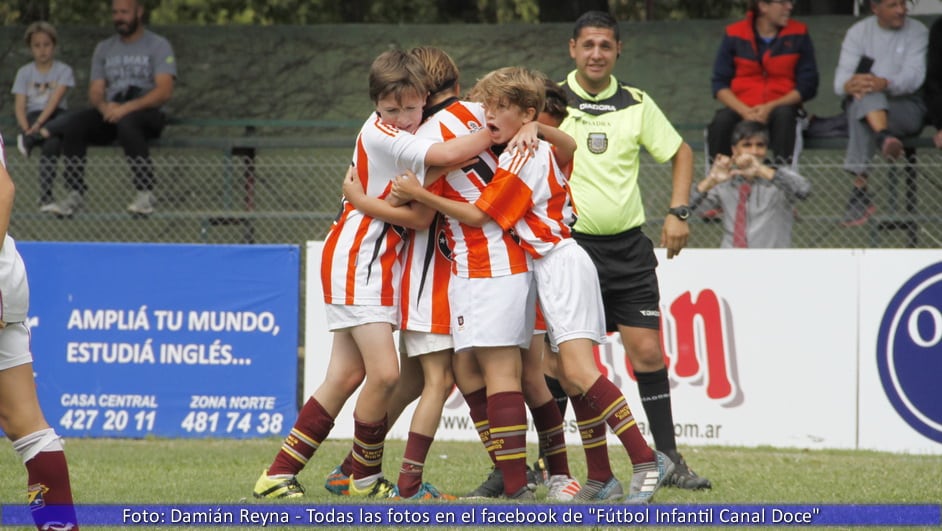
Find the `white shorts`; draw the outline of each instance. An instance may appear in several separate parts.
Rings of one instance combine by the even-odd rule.
[[[600,344],[606,341],[606,332],[603,303],[596,268],[587,253],[572,239],[564,241],[543,258],[534,261],[534,273],[540,303],[547,326],[547,333],[554,350],[559,344],[569,340],[584,338]]]
[[[23,322],[16,323],[8,323],[4,328],[0,328],[0,371],[32,362],[32,357],[30,349],[30,331],[27,325]]]
[[[337,331],[371,323],[388,323],[397,329],[399,321],[398,306],[348,305],[327,304],[325,307],[328,326],[329,331]]]
[[[454,343],[451,335],[407,330],[400,330],[400,350],[406,353],[407,357],[411,358],[439,351],[450,350],[454,349]]]
[[[535,313],[535,290],[532,285],[532,272],[489,278],[468,278],[452,276],[449,286],[449,298],[452,316],[451,330],[456,352],[476,347],[520,346],[527,349],[534,333]]]

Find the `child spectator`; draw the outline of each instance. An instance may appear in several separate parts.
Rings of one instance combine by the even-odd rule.
[[[754,121],[742,121],[735,127],[731,137],[732,157],[721,155],[716,157],[708,175],[692,189],[691,204],[696,210],[722,209],[724,234],[721,247],[776,248],[790,248],[795,203],[808,197],[811,185],[808,180],[789,168],[769,166],[765,161],[768,151],[768,131],[764,124]]]
[[[66,94],[75,84],[72,67],[54,59],[57,42],[57,31],[49,22],[40,21],[30,24],[27,28],[24,39],[33,57],[33,61],[21,67],[17,72],[12,90],[15,97],[15,116],[21,132],[17,137],[17,148],[27,159],[35,146],[42,145],[39,166],[40,195],[39,199],[40,211],[45,213],[54,201],[53,186],[56,175],[57,158],[61,151],[61,139],[57,137],[45,138],[38,132],[50,121],[65,115],[67,108]]]

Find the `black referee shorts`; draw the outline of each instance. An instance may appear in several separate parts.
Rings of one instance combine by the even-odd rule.
[[[606,319],[606,325],[609,332],[617,331],[618,325],[660,330],[659,288],[656,273],[657,261],[651,240],[638,227],[618,234],[599,236],[573,232],[573,237],[592,259],[598,272]]]

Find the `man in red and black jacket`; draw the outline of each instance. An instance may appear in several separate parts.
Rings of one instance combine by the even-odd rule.
[[[711,161],[716,154],[730,155],[731,151],[730,140],[733,127],[742,120],[753,120],[766,124],[770,133],[770,147],[778,162],[790,163],[794,152],[797,115],[802,103],[816,96],[819,78],[812,41],[805,24],[789,19],[794,3],[790,0],[751,0],[749,11],[744,19],[727,26],[714,65],[712,80],[713,96],[725,106],[718,110],[708,128],[708,148]]]

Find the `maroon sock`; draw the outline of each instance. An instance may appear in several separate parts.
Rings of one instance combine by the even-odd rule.
[[[522,392],[501,392],[488,396],[488,405],[487,409],[490,426],[490,449],[493,453],[504,480],[504,493],[509,496],[516,493],[527,485],[526,468],[526,434],[527,426],[525,401]]]
[[[340,465],[342,473],[348,476],[352,475],[353,469],[353,453],[352,448]]]
[[[291,431],[284,441],[280,450],[268,470],[268,475],[275,475],[284,474],[297,475],[304,467],[331,430],[334,424],[334,420],[312,396],[302,408]]]
[[[563,428],[563,418],[555,399],[551,399],[539,407],[531,410],[532,417],[539,436],[540,449],[545,461],[550,475],[561,475],[570,476],[565,438]]]
[[[486,387],[462,396],[465,400],[469,407],[469,415],[472,419],[481,441],[487,451],[492,463],[496,465],[496,461],[490,447],[490,427],[488,419]]]
[[[28,474],[28,487],[27,496],[33,519],[38,529],[43,530],[47,524],[55,522],[73,525],[70,529],[79,530],[73,503],[66,457],[62,450],[55,451],[42,451],[25,463]]]
[[[609,459],[606,436],[607,432],[604,417],[601,411],[583,395],[573,395],[570,399],[577,422],[586,458],[587,470],[587,478],[604,483],[613,477]]]
[[[425,435],[410,431],[408,437],[397,484],[401,498],[409,498],[417,493],[422,483],[424,466],[433,438]]]
[[[586,394],[586,398],[599,406],[600,411],[605,412],[605,421],[620,440],[628,453],[632,463],[636,464],[654,461],[654,455],[643,436],[623,395],[617,387],[607,379],[600,376]]]
[[[353,463],[351,479],[361,479],[382,473],[382,462],[384,450],[384,442],[388,427],[387,419],[385,415],[380,422],[366,423],[355,418],[353,453]]]

